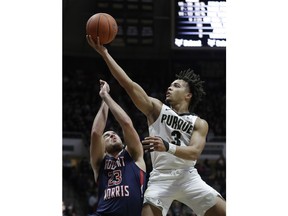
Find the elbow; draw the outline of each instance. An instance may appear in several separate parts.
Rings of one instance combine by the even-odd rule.
[[[122,123],[123,124],[121,124],[123,128],[133,128],[133,124],[130,118],[125,118]]]
[[[201,153],[197,151],[195,151],[194,149],[190,151],[189,155],[187,155],[188,157],[187,158],[188,160],[192,160],[195,161],[199,159]]]
[[[198,160],[199,156],[198,154],[192,153],[194,154],[190,154],[188,160],[193,160],[194,161]]]
[[[126,91],[131,92],[132,92],[135,86],[135,83],[131,80],[127,80],[125,79],[121,82],[119,82],[120,84]]]
[[[100,131],[92,129],[91,134],[91,138],[95,137],[99,137],[102,136],[103,132],[104,131]]]
[[[192,158],[193,161],[195,161],[199,159],[199,155],[193,155]]]
[[[197,149],[195,150],[194,151],[191,155],[192,155],[193,160],[195,160],[195,161],[199,159],[201,155],[202,151],[202,150]]]

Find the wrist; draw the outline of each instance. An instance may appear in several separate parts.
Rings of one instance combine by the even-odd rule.
[[[108,97],[109,93],[104,91],[105,92],[101,92],[100,95],[101,98],[104,99]]]
[[[176,145],[169,143],[169,150],[168,148],[167,152],[174,155],[176,151]]]
[[[176,151],[176,145],[169,143],[161,138],[166,149],[166,153],[167,152],[174,155]]]

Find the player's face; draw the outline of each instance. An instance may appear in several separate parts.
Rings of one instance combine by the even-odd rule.
[[[178,104],[185,100],[186,100],[187,96],[190,94],[188,84],[186,81],[178,79],[171,83],[171,84],[168,88],[166,94],[166,101],[172,105],[174,104]]]
[[[123,144],[121,138],[113,131],[107,131],[103,134],[103,138],[105,143],[106,151],[108,152],[113,151],[117,151],[122,149],[123,148]]]

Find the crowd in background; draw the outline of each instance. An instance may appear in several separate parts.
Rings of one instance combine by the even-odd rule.
[[[130,116],[141,139],[148,135],[146,119],[144,115],[135,107],[126,93],[113,78],[105,73],[97,73],[83,69],[68,68],[63,75],[63,133],[81,133],[87,147],[89,147],[91,126],[101,102],[99,95],[99,79],[105,79],[109,84],[111,89],[110,93],[115,100]],[[82,158],[76,166],[63,166],[63,216],[87,216],[93,212],[97,206],[97,186],[94,180],[93,172],[89,163],[89,158]],[[206,81],[204,86],[207,94],[205,98],[194,112],[209,122],[209,134],[207,138],[212,140],[216,137],[226,137],[226,83],[225,78],[221,77],[200,77]],[[222,155],[216,160],[198,160],[196,166],[200,175],[206,183],[214,187],[226,199],[226,158]],[[138,80],[134,80],[141,85],[146,91],[150,95],[164,101],[165,91],[174,77],[167,81],[165,74],[156,74],[150,71],[150,74],[146,73],[137,74]],[[169,216],[194,216],[193,211],[177,201],[174,201],[168,213]],[[107,123],[107,127],[116,131],[121,132],[119,126],[110,114]],[[145,159],[148,168],[147,173],[151,168],[149,155],[145,154]]]

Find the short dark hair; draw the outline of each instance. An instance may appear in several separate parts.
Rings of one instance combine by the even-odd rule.
[[[190,90],[192,94],[192,99],[190,102],[189,107],[189,111],[192,112],[200,101],[202,101],[203,96],[206,95],[206,92],[204,91],[203,84],[205,82],[200,79],[200,75],[195,74],[193,70],[189,68],[188,69],[180,71],[180,73],[178,74],[176,74],[177,79],[180,79],[185,81],[188,83]]]

